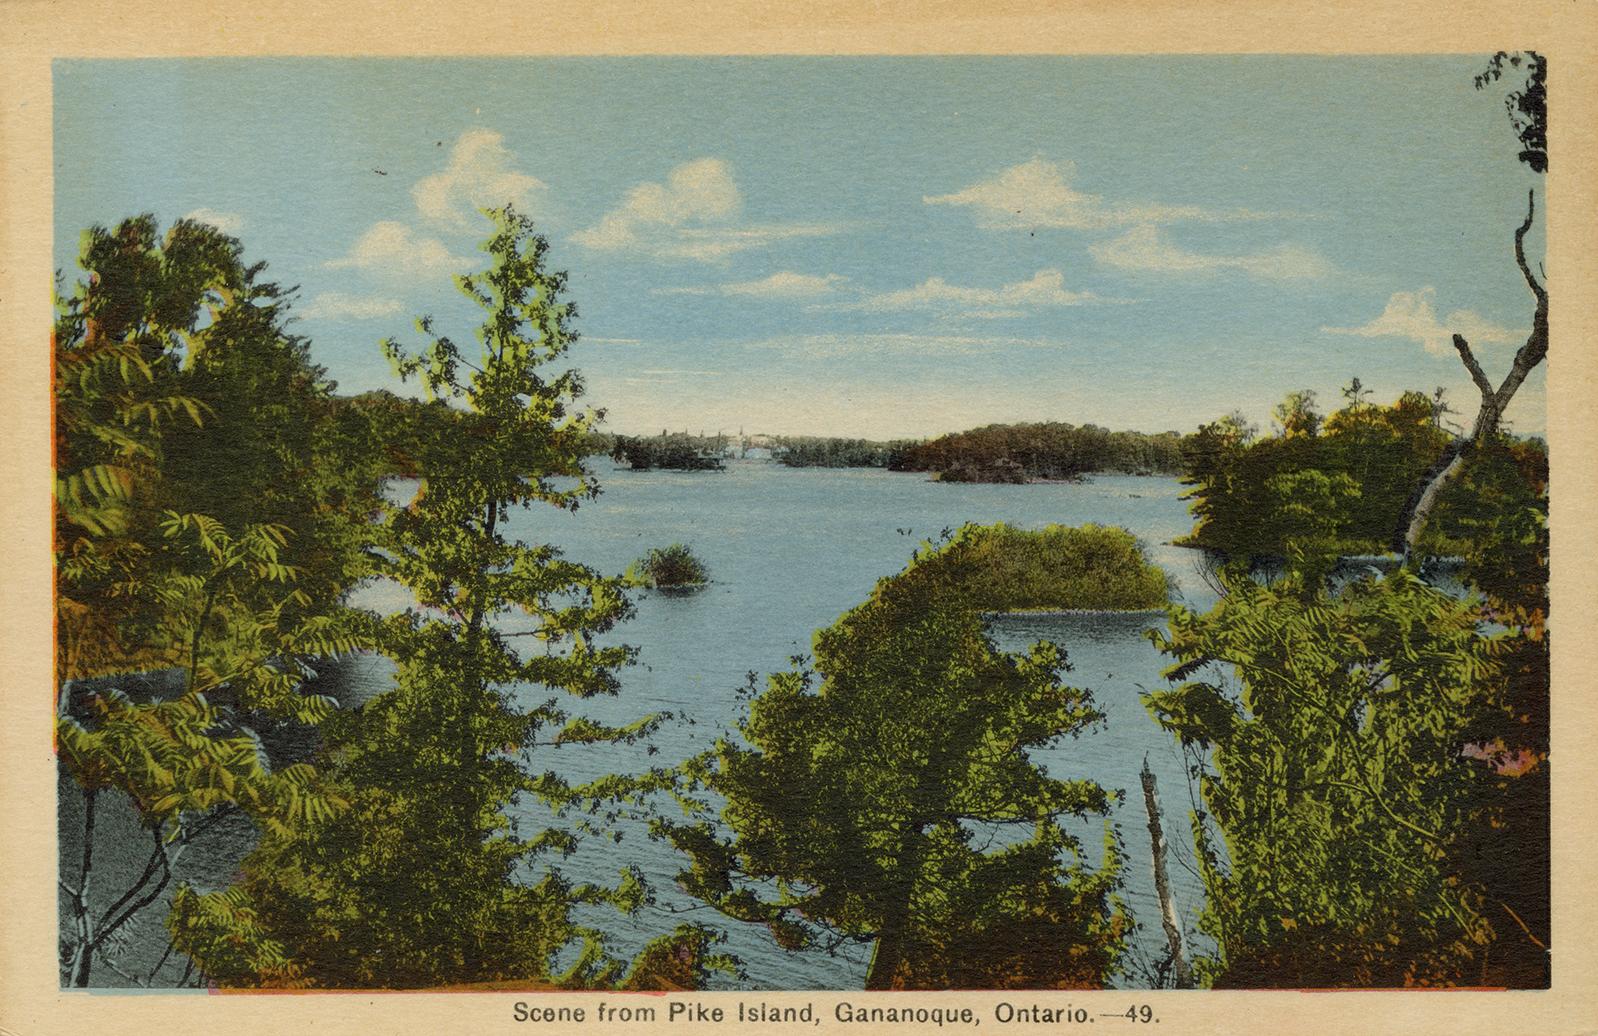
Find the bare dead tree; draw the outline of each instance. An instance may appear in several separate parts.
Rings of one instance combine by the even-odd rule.
[[[1166,843],[1162,827],[1156,780],[1145,757],[1140,776],[1143,789],[1152,849],[1153,871],[1158,899],[1160,904],[1162,926],[1168,942],[1171,963],[1174,970],[1176,989],[1192,989],[1194,984],[1193,976],[1185,955],[1179,916],[1170,887],[1166,867]]]
[[[1495,389],[1463,335],[1453,334],[1453,344],[1482,397],[1477,416],[1470,434],[1455,439],[1423,477],[1402,512],[1394,548],[1402,554],[1407,564],[1414,558],[1420,537],[1441,492],[1461,471],[1469,455],[1489,442],[1497,432],[1503,415],[1523,381],[1546,357],[1548,342],[1548,292],[1532,271],[1525,256],[1524,240],[1535,220],[1535,193],[1533,189],[1528,192],[1528,214],[1514,235],[1514,248],[1517,264],[1535,299],[1532,328],[1525,343],[1518,349],[1508,373]]]

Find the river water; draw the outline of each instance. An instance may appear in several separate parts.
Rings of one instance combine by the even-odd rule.
[[[921,474],[861,469],[793,469],[752,461],[731,463],[725,472],[603,472],[604,495],[569,516],[549,508],[513,514],[513,530],[525,539],[558,543],[569,557],[615,573],[652,547],[685,542],[705,561],[714,582],[696,593],[639,593],[636,617],[617,630],[617,638],[639,647],[639,664],[622,674],[623,694],[582,709],[593,717],[619,723],[659,709],[679,714],[653,740],[660,754],[646,760],[637,748],[585,746],[546,754],[533,762],[576,780],[615,770],[671,763],[705,749],[742,714],[737,692],[750,674],[783,670],[791,656],[809,653],[812,632],[863,600],[878,578],[901,570],[920,541],[966,522],[1007,522],[1024,528],[1092,522],[1126,527],[1146,542],[1151,558],[1175,578],[1182,601],[1204,609],[1215,597],[1200,575],[1201,553],[1168,545],[1192,526],[1178,482],[1169,478],[1103,475],[1078,484],[997,485],[934,483]],[[1000,646],[1017,650],[1038,639],[1051,639],[1068,650],[1073,684],[1090,688],[1108,720],[1092,733],[1036,753],[1036,759],[1061,777],[1087,777],[1126,794],[1116,814],[1128,856],[1125,899],[1142,926],[1136,941],[1143,954],[1156,959],[1164,945],[1153,887],[1149,841],[1138,773],[1146,756],[1159,782],[1173,854],[1191,860],[1188,785],[1180,753],[1171,737],[1153,722],[1139,699],[1140,689],[1161,687],[1164,662],[1144,633],[1164,623],[1163,613],[1002,616],[991,627]],[[742,958],[750,988],[859,988],[869,947],[836,956],[782,951],[759,926],[727,921],[685,899],[672,883],[684,860],[638,832],[617,846],[593,844],[566,865],[576,878],[599,877],[625,862],[639,865],[657,888],[658,904],[632,919],[595,917],[626,951],[685,920],[720,922],[729,930],[726,948]],[[1169,865],[1178,902],[1190,928],[1201,902],[1196,879],[1175,859]],[[1096,819],[1079,832],[1089,857],[1096,864],[1104,830]]]
[[[512,514],[512,532],[531,542],[555,542],[570,558],[616,574],[652,547],[684,542],[707,564],[713,583],[693,593],[638,592],[636,615],[611,637],[638,647],[638,664],[623,671],[620,697],[582,703],[572,711],[619,723],[659,710],[678,715],[652,738],[655,756],[636,746],[581,746],[535,752],[534,769],[553,769],[570,780],[673,764],[710,747],[743,713],[738,694],[750,674],[785,669],[791,656],[808,653],[812,633],[864,599],[878,578],[901,570],[920,541],[967,522],[1007,522],[1023,528],[1091,522],[1125,527],[1144,540],[1151,558],[1176,579],[1178,600],[1206,609],[1215,597],[1201,576],[1202,554],[1168,545],[1192,526],[1178,483],[1171,478],[1101,475],[1077,484],[994,485],[935,483],[922,474],[860,469],[791,469],[760,461],[731,462],[725,471],[693,473],[610,471],[610,461],[597,461],[605,492],[572,515],[546,507]],[[1178,746],[1148,715],[1138,694],[1162,685],[1163,660],[1144,635],[1165,622],[1161,613],[997,616],[990,627],[1000,645],[1013,650],[1043,638],[1064,646],[1074,669],[1066,679],[1091,690],[1107,721],[1093,732],[1034,753],[1034,758],[1060,777],[1090,778],[1125,795],[1113,815],[1127,851],[1124,899],[1140,925],[1133,942],[1139,956],[1156,960],[1165,946],[1153,886],[1149,840],[1138,773],[1146,757],[1160,784],[1173,888],[1191,940],[1202,897],[1191,867],[1189,786]],[[607,880],[623,865],[638,866],[656,889],[656,902],[631,918],[604,911],[584,917],[608,932],[615,952],[625,954],[687,920],[717,925],[729,933],[723,948],[741,958],[746,978],[717,984],[769,989],[849,989],[862,984],[870,946],[794,953],[779,949],[764,928],[725,919],[679,893],[673,879],[686,861],[635,823],[618,845],[591,840],[561,867],[574,880]],[[205,889],[224,886],[250,839],[246,824],[220,844],[194,854],[181,875]],[[383,689],[391,671],[386,660],[371,657],[338,667],[339,690],[356,699]],[[68,868],[76,850],[77,798],[68,782],[62,785],[61,851]],[[356,603],[382,610],[405,607],[397,586],[374,586],[359,592]],[[131,949],[141,965],[164,945],[158,916],[150,917],[150,937]],[[1096,819],[1078,831],[1090,862],[1097,863],[1104,825]],[[520,808],[531,830],[547,818],[532,804]],[[124,984],[102,970],[94,984]],[[548,696],[541,688],[527,688],[528,703]],[[174,961],[156,985],[177,979]],[[1127,974],[1117,984],[1136,987],[1141,978]]]

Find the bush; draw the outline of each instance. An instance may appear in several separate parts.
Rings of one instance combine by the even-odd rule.
[[[1125,529],[1090,524],[1079,527],[1052,525],[1036,531],[1021,530],[1000,522],[994,526],[968,527],[972,542],[972,573],[964,582],[970,605],[982,611],[1070,610],[1135,610],[1165,607],[1171,586],[1164,572],[1149,561],[1139,541]]]
[[[685,544],[675,543],[667,547],[652,549],[647,556],[641,558],[628,567],[623,579],[630,585],[640,587],[663,588],[699,586],[709,581],[708,571],[702,561]]]

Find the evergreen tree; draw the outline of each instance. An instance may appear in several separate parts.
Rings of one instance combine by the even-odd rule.
[[[543,699],[539,687],[581,697],[617,693],[616,668],[631,661],[631,648],[597,643],[631,609],[617,581],[516,535],[514,516],[539,504],[572,511],[599,491],[580,461],[597,413],[575,408],[584,386],[576,370],[549,372],[575,339],[573,306],[561,299],[566,276],[546,270],[547,241],[509,207],[491,212],[495,231],[484,243],[489,269],[458,278],[460,289],[486,312],[470,353],[420,320],[430,343],[417,355],[384,343],[400,374],[450,406],[416,445],[420,485],[412,502],[389,510],[383,525],[383,573],[410,590],[416,606],[382,621],[378,641],[397,666],[396,686],[330,726],[328,761],[352,807],[320,824],[266,840],[248,862],[240,907],[193,928],[185,945],[212,979],[228,984],[270,984],[273,977],[228,956],[228,940],[243,926],[258,926],[280,941],[311,985],[417,987],[508,980],[606,986],[623,980],[623,966],[604,953],[601,933],[575,919],[576,907],[603,903],[633,909],[647,896],[636,871],[624,871],[616,886],[571,884],[545,857],[573,851],[579,831],[559,826],[522,838],[512,814],[528,795],[550,807],[610,811],[659,781],[610,777],[579,787],[528,767],[533,751],[580,743],[637,741],[655,728],[660,715],[615,728],[568,716],[556,698]],[[697,955],[709,944],[690,929],[681,944]]]

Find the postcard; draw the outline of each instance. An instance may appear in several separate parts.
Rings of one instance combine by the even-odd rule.
[[[1264,3],[1133,20],[1126,9],[705,9],[522,10],[396,18],[287,5],[170,29],[178,13],[26,11],[8,45],[7,278],[14,578],[7,819],[23,835],[5,858],[21,920],[6,938],[3,1032],[206,1030],[649,1032],[1238,1031],[1586,1031],[1591,873],[1581,789],[1592,775],[1580,616],[1590,537],[1591,146],[1594,18],[1548,5],[1454,17],[1428,4],[1382,12],[1389,25]]]

